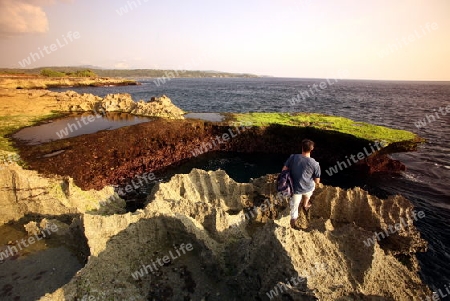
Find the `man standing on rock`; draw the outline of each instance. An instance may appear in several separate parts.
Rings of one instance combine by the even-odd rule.
[[[321,170],[318,162],[314,159],[310,157],[311,152],[314,148],[314,142],[308,139],[304,139],[302,142],[302,154],[292,154],[284,164],[283,170],[289,170],[293,181],[294,193],[290,201],[290,213],[291,217],[290,224],[292,228],[295,228],[295,223],[298,217],[298,210],[301,203],[303,203],[304,210],[307,211],[311,207],[310,198],[315,188],[315,184],[320,183]]]

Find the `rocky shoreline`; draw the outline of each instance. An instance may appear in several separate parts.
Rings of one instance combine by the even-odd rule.
[[[41,145],[26,145],[16,144],[20,155],[32,169],[48,175],[56,174],[73,177],[76,184],[84,189],[100,189],[106,185],[123,185],[127,180],[148,171],[156,172],[161,171],[170,166],[175,166],[195,157],[200,153],[216,151],[224,152],[282,154],[286,156],[297,151],[302,137],[308,136],[317,143],[314,156],[321,164],[323,170],[327,169],[347,154],[368,147],[368,141],[333,132],[312,130],[307,128],[279,126],[259,127],[237,127],[226,123],[215,123],[198,120],[178,119],[158,119],[151,122],[131,126],[111,131],[105,131],[52,142]],[[348,170],[365,177],[374,172],[396,172],[404,170],[404,164],[388,157],[390,147],[396,151],[405,150],[411,146],[410,142],[392,144],[382,151],[372,154],[362,161],[349,167]],[[225,143],[217,143],[217,137],[221,137],[226,133],[230,139]],[[230,132],[236,136],[231,139]],[[49,156],[59,152],[58,156]],[[207,145],[207,150],[201,147]],[[290,139],[284,137],[295,137]]]
[[[188,174],[177,174],[166,183],[158,183],[147,197],[144,208],[133,212],[126,212],[126,203],[110,184],[125,184],[132,177],[178,164],[199,155],[199,146],[211,145],[210,151],[249,153],[261,152],[270,154],[295,152],[302,137],[307,136],[317,142],[316,156],[323,168],[334,165],[338,159],[367,147],[370,141],[334,131],[302,126],[271,125],[267,126],[234,125],[232,116],[222,123],[183,119],[183,112],[166,97],[155,98],[148,102],[134,103],[128,95],[112,95],[102,98],[73,92],[57,93],[41,90],[3,90],[0,99],[5,105],[15,99],[26,107],[15,110],[34,111],[33,116],[50,109],[59,112],[123,112],[161,117],[147,123],[31,146],[16,144],[20,157],[30,170],[26,170],[14,163],[2,164],[0,171],[0,225],[20,223],[31,229],[50,220],[63,230],[62,239],[77,246],[87,264],[59,289],[38,290],[20,292],[18,287],[0,278],[0,284],[8,290],[0,293],[9,299],[20,295],[24,298],[46,300],[160,300],[270,300],[277,289],[276,299],[305,300],[404,300],[429,297],[432,293],[421,281],[416,253],[426,251],[427,245],[414,225],[414,209],[411,203],[399,195],[382,200],[359,188],[346,190],[320,184],[313,196],[313,206],[307,217],[302,213],[299,225],[303,231],[290,229],[287,202],[275,196],[275,175],[267,175],[245,183],[237,183],[223,171],[210,172],[194,169]],[[363,175],[383,171],[400,171],[403,167],[401,163],[387,157],[390,152],[413,150],[419,141],[396,141],[351,167],[350,171]],[[402,220],[404,227],[381,240],[374,237]],[[28,102],[45,106],[45,110],[26,106]],[[227,138],[224,133],[233,137],[223,144],[217,137]],[[186,245],[193,247],[186,253]]]
[[[59,216],[70,213],[74,218],[65,228],[75,230],[70,224],[80,223],[90,251],[86,266],[65,286],[39,300],[80,300],[85,296],[91,296],[97,300],[119,299],[124,300],[143,300],[155,298],[159,300],[245,300],[254,299],[269,300],[266,294],[279,284],[285,284],[293,277],[300,279],[299,284],[285,287],[283,295],[298,300],[344,300],[348,298],[355,300],[402,300],[425,297],[431,293],[418,276],[418,264],[415,253],[426,250],[426,243],[413,225],[413,207],[409,201],[399,196],[381,200],[358,188],[348,190],[320,185],[313,196],[309,220],[302,213],[299,225],[305,230],[299,231],[290,228],[287,204],[276,197],[274,186],[276,175],[268,175],[248,183],[236,183],[222,171],[210,172],[194,169],[190,174],[174,176],[168,183],[160,183],[154,189],[145,208],[134,213],[123,213],[123,202],[108,206],[109,212],[100,213],[98,200],[113,194],[113,188],[105,188],[101,191],[82,191],[66,178],[45,179],[31,171],[25,171],[15,165],[0,171],[1,182],[8,188],[2,190],[2,208],[10,207],[10,216],[3,216],[3,222],[29,216],[37,223],[50,213],[57,220]],[[144,273],[137,281],[132,275],[146,265],[171,252],[177,245],[192,243],[193,251],[159,267],[156,273]],[[402,218],[408,226],[396,233],[368,247],[363,242],[373,237],[375,233],[397,223]],[[270,204],[263,208],[264,199]],[[47,197],[41,191],[51,192]],[[58,226],[63,228],[67,219]]]
[[[53,78],[34,76],[12,76],[0,76],[0,89],[44,89],[60,87],[72,87],[89,86],[93,87],[108,86],[119,86],[138,85],[139,83],[133,80],[128,79],[103,77],[87,78],[69,77]]]

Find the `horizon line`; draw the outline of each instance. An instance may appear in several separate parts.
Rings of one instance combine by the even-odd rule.
[[[231,72],[227,71],[205,70],[196,70],[174,69],[165,69],[143,68],[114,68],[94,66],[39,66],[41,67],[27,68],[1,67],[0,66],[0,70],[33,70],[49,68],[75,68],[99,70],[124,71],[154,70],[165,71],[182,71],[180,70],[191,72],[207,72],[211,73],[213,72],[227,74],[231,74],[250,75],[254,76],[258,78],[270,78],[293,79],[311,79],[315,80],[330,79],[335,77],[301,77],[285,76],[265,75],[261,75],[248,72]],[[386,81],[409,82],[450,82],[450,79],[446,80],[438,79],[390,79],[368,78],[339,78],[339,80],[369,81]],[[176,78],[184,78],[180,76]]]

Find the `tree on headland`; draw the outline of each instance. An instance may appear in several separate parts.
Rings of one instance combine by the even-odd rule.
[[[78,70],[73,72],[62,72],[46,68],[41,70],[40,75],[47,77],[98,77],[96,73],[89,69],[82,70]]]
[[[48,77],[65,77],[66,75],[65,73],[56,71],[49,69],[44,69],[39,73],[43,76]]]
[[[68,76],[77,77],[98,77],[96,73],[89,69],[84,69],[86,70],[80,70],[72,73],[68,73]]]

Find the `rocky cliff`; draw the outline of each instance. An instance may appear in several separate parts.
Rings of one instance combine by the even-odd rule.
[[[349,190],[319,185],[314,193],[309,217],[302,215],[299,224],[303,230],[290,229],[287,203],[275,196],[274,185],[275,175],[268,175],[248,183],[236,183],[222,171],[211,172],[192,170],[190,174],[177,174],[167,183],[159,183],[148,198],[148,206],[134,213],[121,213],[120,207],[102,214],[88,209],[98,208],[100,199],[111,195],[111,188],[105,188],[100,192],[90,191],[82,192],[72,184],[70,179],[59,178],[45,179],[30,171],[25,171],[14,165],[0,171],[2,187],[1,208],[10,208],[0,214],[2,223],[30,212],[39,223],[39,216],[49,214],[53,216],[70,212],[79,214],[90,251],[90,257],[85,267],[67,284],[53,293],[45,295],[41,300],[111,300],[268,300],[272,298],[287,300],[381,300],[410,300],[431,294],[420,281],[415,253],[427,248],[413,224],[413,208],[409,201],[397,195],[383,201],[358,188]],[[404,224],[401,230],[371,244],[363,243],[391,225],[398,224],[402,219]]]

